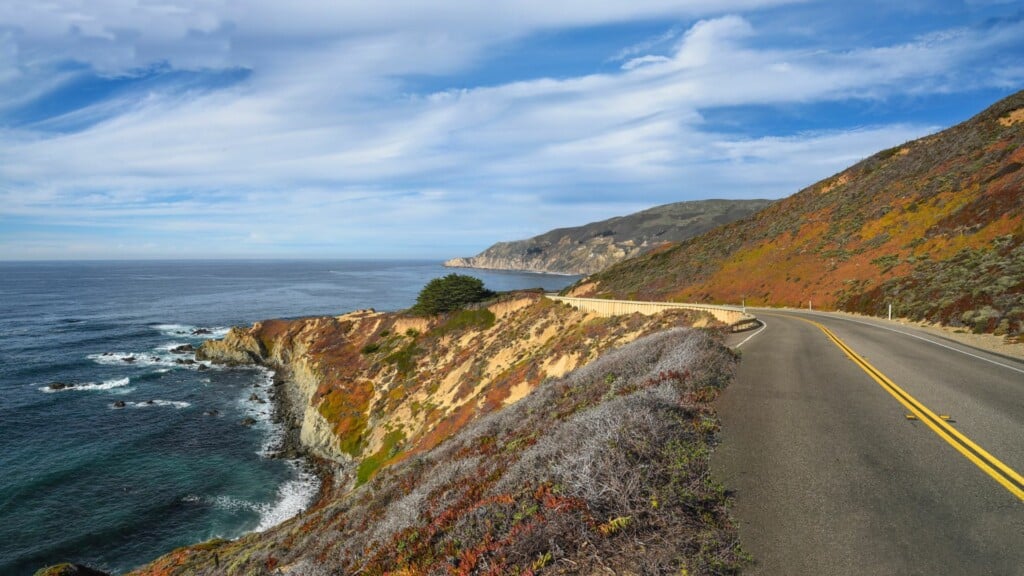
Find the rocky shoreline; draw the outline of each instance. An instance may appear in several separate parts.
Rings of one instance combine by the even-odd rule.
[[[305,469],[315,475],[319,481],[318,494],[308,507],[315,507],[323,500],[330,497],[334,491],[336,479],[349,476],[352,470],[345,470],[344,464],[313,454],[301,440],[301,428],[305,412],[305,407],[286,369],[278,366],[271,367],[263,366],[274,371],[269,398],[274,407],[272,421],[282,429],[281,441],[272,455],[273,458],[300,461]]]

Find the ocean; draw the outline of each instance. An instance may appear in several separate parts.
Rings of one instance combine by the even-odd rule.
[[[271,420],[273,404],[266,401],[271,374],[263,369],[206,367],[178,348],[224,334],[231,325],[247,325],[262,319],[338,314],[357,309],[395,310],[408,308],[426,281],[453,272],[434,261],[340,261],[0,262],[0,575],[19,576],[60,561],[79,562],[114,573],[124,572],[177,547],[217,537],[230,538],[275,525],[310,504],[318,489],[317,478],[298,462],[273,457],[281,433]],[[461,270],[482,279],[493,291],[540,287],[553,291],[571,284],[577,277]],[[55,382],[71,386],[54,391]]]

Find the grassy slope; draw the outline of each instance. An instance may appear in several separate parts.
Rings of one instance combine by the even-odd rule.
[[[1024,91],[1001,101],[969,121],[944,131],[879,153],[838,174],[774,204],[755,215],[668,248],[621,263],[590,278],[578,293],[634,299],[737,303],[745,297],[748,305],[805,305],[811,299],[815,305],[878,314],[891,302],[899,315],[956,325],[965,324],[978,331],[1019,332],[1024,328],[1024,130],[1024,95]]]
[[[312,576],[331,574],[479,574],[638,573],[733,574],[746,562],[727,512],[726,491],[708,477],[708,457],[719,426],[708,405],[731,377],[736,358],[704,331],[677,329],[648,336],[607,354],[560,379],[549,380],[518,403],[473,421],[440,445],[394,464],[348,494],[327,500],[268,532],[180,549],[135,573],[140,575],[288,573]]]

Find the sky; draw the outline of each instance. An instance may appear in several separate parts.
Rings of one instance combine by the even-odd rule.
[[[0,5],[0,260],[232,258],[443,258],[473,255],[490,245],[683,200],[783,198],[880,150],[950,127],[1024,87],[1024,3],[1019,1],[561,0],[377,0],[371,3],[342,0],[4,0]]]

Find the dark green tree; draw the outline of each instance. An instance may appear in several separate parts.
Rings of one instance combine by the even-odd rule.
[[[495,294],[486,288],[481,280],[471,276],[455,274],[450,274],[441,278],[434,279],[427,283],[418,295],[416,303],[412,308],[412,312],[423,315],[433,315],[462,308],[468,304],[479,302],[491,297]]]

